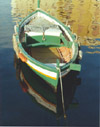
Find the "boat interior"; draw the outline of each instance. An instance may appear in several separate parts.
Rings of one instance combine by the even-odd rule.
[[[70,51],[67,47],[65,50],[65,47],[55,48],[57,47],[34,47],[30,48],[30,55],[37,60],[48,65],[52,65],[50,66],[55,65],[56,66],[57,60],[58,58],[60,62],[60,66],[61,66],[69,62],[71,58],[71,49]],[[62,50],[64,51],[61,51]]]
[[[28,50],[29,55],[35,59],[41,62],[51,66],[56,66],[57,60],[59,58],[60,66],[62,66],[67,63],[72,59],[72,47],[71,49],[72,44],[69,40],[67,36],[65,35],[64,34],[63,30],[57,25],[49,21],[44,18],[41,18],[37,17],[33,19],[28,23],[24,26],[23,31],[20,36],[21,42],[26,45],[26,49],[28,48],[27,52]]]

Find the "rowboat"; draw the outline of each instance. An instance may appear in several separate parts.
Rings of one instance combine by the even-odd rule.
[[[27,65],[34,72],[40,77],[44,80],[49,83],[51,87],[53,87],[56,91],[59,79],[60,77],[60,79],[71,71],[71,70],[76,71],[80,71],[81,69],[81,65],[77,64],[77,60],[82,57],[80,48],[77,39],[76,35],[71,32],[70,27],[65,25],[61,22],[47,13],[41,10],[40,7],[40,1],[38,0],[38,7],[35,12],[33,12],[22,20],[21,22],[17,23],[14,27],[15,32],[13,35],[13,47],[18,59],[19,59]]]
[[[42,108],[40,109],[46,110],[46,111],[51,113],[52,115],[56,116],[57,119],[62,117],[63,116],[63,112],[62,103],[60,87],[58,87],[58,89],[56,93],[48,86],[46,82],[42,80],[36,75],[32,71],[26,64],[18,60],[15,54],[14,59],[14,63],[16,71],[16,76],[20,83],[21,89],[22,87],[23,92],[27,93],[31,98],[33,102],[33,103],[38,104],[36,105]],[[65,83],[63,85],[64,92],[65,108],[66,112],[68,110],[66,109],[73,108],[77,107],[78,103],[77,102],[74,98],[75,93],[77,85],[79,84],[79,79],[77,77],[77,72],[76,74],[70,73],[66,78],[65,76],[63,80]],[[68,83],[66,86],[66,82],[68,81]]]

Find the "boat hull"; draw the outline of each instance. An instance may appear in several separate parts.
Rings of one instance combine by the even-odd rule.
[[[28,16],[17,25],[14,27],[15,31],[15,34],[13,36],[13,47],[17,57],[19,59],[30,67],[33,72],[34,72],[44,80],[50,84],[51,84],[52,87],[56,90],[57,90],[58,80],[59,82],[59,77],[62,77],[69,73],[72,70],[79,71],[81,70],[81,66],[76,64],[75,63],[76,60],[78,56],[78,45],[75,41],[75,37],[66,26],[59,21],[54,18],[50,16],[46,13],[40,10],[36,10],[38,11],[32,13],[32,14]],[[66,33],[66,34],[71,42],[69,42],[74,44],[72,46],[74,54],[73,57],[70,62],[67,63],[63,66],[59,66],[59,61],[56,62],[56,67],[51,67],[38,61],[30,56],[27,52],[23,47],[23,42],[20,41],[20,36],[19,36],[21,32],[22,28],[23,30],[24,25],[28,23],[30,19],[31,19],[38,13],[42,15],[40,16],[45,16],[47,18],[51,20],[51,19],[57,24],[61,27],[61,25],[64,31],[65,29]],[[66,41],[65,39],[62,40]],[[47,46],[47,43],[46,44]]]

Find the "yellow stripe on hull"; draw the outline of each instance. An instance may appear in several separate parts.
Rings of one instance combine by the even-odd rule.
[[[49,71],[39,67],[27,60],[26,63],[27,65],[36,71],[45,76],[55,80],[57,79],[57,73]],[[40,69],[39,68],[45,71],[43,71],[43,72],[38,70]],[[39,69],[37,69],[33,66],[35,66]],[[45,74],[47,73],[52,73],[50,74]],[[50,76],[53,75],[55,76]],[[43,73],[44,72],[46,73]]]

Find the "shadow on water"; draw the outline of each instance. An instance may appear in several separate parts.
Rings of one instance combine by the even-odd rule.
[[[33,72],[31,70],[26,64],[21,62],[21,61],[17,59],[16,55],[14,55],[14,65],[16,69],[16,78],[19,80],[21,88],[22,88],[23,92],[27,93],[31,98],[33,102],[37,104],[37,106],[39,106],[43,109],[49,112],[51,112],[51,114],[53,114],[58,122],[58,124],[60,120],[64,115],[62,101],[62,95],[60,86],[60,82],[58,85],[57,92],[53,92],[55,91],[43,80]],[[74,97],[74,95],[78,85],[80,85],[81,81],[81,79],[79,78],[77,78],[78,73],[72,72],[67,76],[68,77],[63,78],[63,82],[64,102],[64,106],[66,111],[66,113],[69,108],[74,108],[78,106],[79,104],[79,102]],[[67,121],[67,118],[64,120]],[[65,124],[67,124],[66,122]]]

